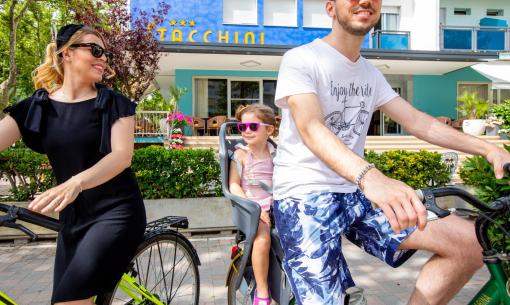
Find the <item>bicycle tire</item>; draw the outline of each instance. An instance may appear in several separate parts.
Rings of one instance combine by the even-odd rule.
[[[254,293],[256,286],[254,275],[251,266],[247,265],[242,275],[237,272],[239,269],[239,265],[243,256],[242,254],[241,256],[237,257],[233,263],[235,268],[233,268],[232,274],[228,277],[227,282],[227,301],[228,305],[252,305]],[[240,276],[244,276],[240,286],[236,291],[235,284]]]
[[[194,258],[194,253],[189,242],[181,235],[172,231],[168,231],[155,234],[146,238],[139,247],[130,265],[128,272],[131,275],[136,277],[137,281],[141,284],[154,295],[164,304],[179,305],[198,305],[199,301],[200,287],[200,278],[198,268],[198,264]],[[125,304],[134,304],[132,299],[123,292],[117,285],[111,295],[108,296],[104,304],[112,305]],[[192,278],[186,281],[184,288],[182,285],[189,270]],[[181,278],[175,275],[179,271],[184,269],[184,274]],[[151,266],[153,269],[160,268],[153,276],[150,273]],[[178,293],[178,290],[182,288],[186,290]],[[158,277],[159,272],[165,276]],[[165,251],[162,256],[162,249]]]

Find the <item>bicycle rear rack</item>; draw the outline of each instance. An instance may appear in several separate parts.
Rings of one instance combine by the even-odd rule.
[[[181,216],[168,216],[155,220],[147,224],[145,232],[146,234],[148,233],[159,232],[171,229],[171,228],[184,229],[188,228],[189,222],[187,217]]]

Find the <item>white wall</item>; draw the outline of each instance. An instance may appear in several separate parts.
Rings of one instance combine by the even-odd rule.
[[[492,17],[491,18],[505,19],[510,23],[510,0],[488,0],[484,1],[474,0],[441,0],[440,7],[446,7],[446,25],[451,26],[479,26],[479,19],[486,17],[486,9],[504,9],[504,16]],[[454,8],[471,8],[471,15],[464,16],[454,15]]]
[[[439,0],[383,0],[383,6],[396,6],[400,7],[400,24],[399,31],[411,31],[411,37],[410,48],[413,50],[439,50]]]

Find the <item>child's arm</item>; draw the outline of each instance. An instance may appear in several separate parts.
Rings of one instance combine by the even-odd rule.
[[[238,171],[237,166],[238,166],[236,161],[232,160],[230,165],[229,176],[229,189],[232,194],[245,198],[247,197],[243,190],[241,186],[241,178]],[[242,163],[244,153],[239,149],[235,151],[234,156],[237,160]]]

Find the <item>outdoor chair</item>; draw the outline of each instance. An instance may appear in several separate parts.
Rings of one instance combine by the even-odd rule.
[[[204,132],[203,133],[203,135],[205,135],[207,131],[206,128],[206,120],[203,119],[199,117],[193,117],[192,120],[193,120],[192,131],[193,135],[200,135],[200,131]]]
[[[210,136],[211,134],[211,130],[215,130],[216,132],[216,134],[217,136],[221,125],[227,121],[227,116],[214,116],[216,117],[209,118],[207,121],[207,129]]]

